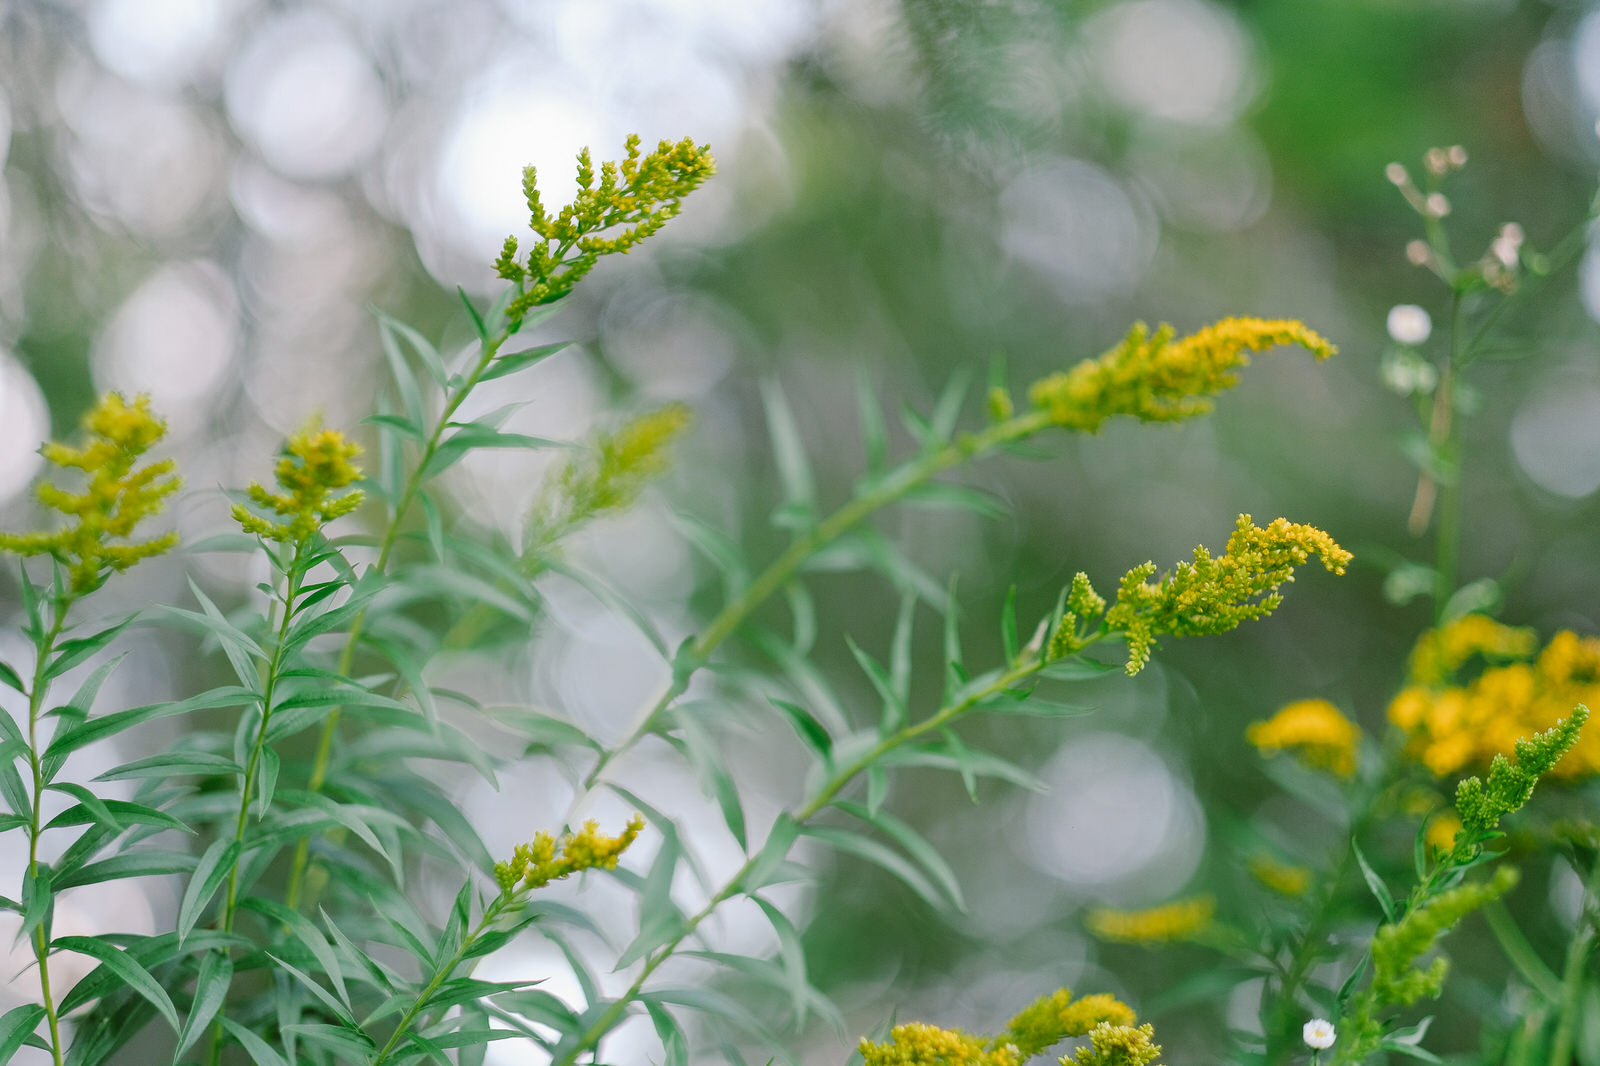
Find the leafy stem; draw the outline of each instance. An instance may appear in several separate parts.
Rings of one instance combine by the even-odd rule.
[[[1048,411],[1030,411],[996,423],[979,434],[967,435],[898,467],[793,541],[739,596],[725,606],[680,655],[680,663],[661,694],[643,712],[618,744],[602,753],[583,781],[565,819],[569,825],[610,764],[654,731],[659,717],[686,689],[690,677],[764,602],[791,582],[809,559],[877,511],[897,501],[940,474],[1038,433],[1053,424]]]
[[[248,825],[248,816],[267,743],[277,683],[283,670],[285,649],[305,568],[303,561],[306,542],[297,540],[294,544],[286,578],[285,594],[282,599],[283,614],[278,626],[270,659],[265,669],[260,700],[261,715],[242,782],[238,814],[235,823],[233,841],[233,861],[229,872],[224,903],[218,926],[222,933],[231,933],[237,909],[240,872],[243,865],[243,843]],[[215,1066],[221,1061],[223,1027],[220,1009],[210,1034],[207,1061]]]
[[[479,358],[454,393],[449,395],[395,504],[393,513],[380,541],[375,570],[385,573],[405,519],[429,475],[429,469],[456,412],[489,367],[516,327],[509,325],[499,333],[485,341]],[[342,709],[335,705],[322,723],[307,790],[318,795],[324,786]],[[298,841],[292,858],[285,899],[287,907],[298,909],[305,888],[309,862],[310,837]],[[337,672],[342,676],[349,676],[366,618],[364,609],[354,616],[338,661]]]
[[[827,807],[850,782],[896,748],[945,727],[970,710],[1028,680],[1048,665],[1043,658],[1029,651],[985,684],[973,686],[965,696],[948,704],[929,717],[881,738],[876,744],[830,776],[805,804],[788,816],[797,824],[804,824]],[[605,1010],[564,1054],[554,1060],[553,1066],[573,1066],[584,1052],[595,1049],[638,997],[649,979],[721,904],[743,891],[756,891],[760,886],[745,887],[744,881],[759,866],[771,859],[762,847],[749,858],[698,912],[685,919],[677,933],[650,955],[632,985]],[[1104,629],[1084,640],[1085,647],[1110,634]]]
[[[38,737],[38,726],[49,685],[48,671],[56,643],[65,627],[66,615],[75,598],[71,590],[63,590],[51,598],[52,622],[39,641],[32,681],[29,687],[28,728],[29,761],[32,780],[32,802],[28,829],[29,839],[28,879],[31,893],[38,892],[38,845],[42,832],[42,799],[44,788],[43,762]],[[43,1004],[50,1034],[50,1048],[55,1066],[62,1066],[63,1054],[58,1015],[50,982],[48,920],[41,919],[31,936],[38,969]],[[25,571],[21,580],[28,581]]]
[[[369,1066],[381,1066],[399,1046],[438,989],[451,978],[455,971],[471,954],[479,938],[489,929],[513,900],[512,892],[502,892],[486,909],[477,925],[463,938],[459,947],[448,959],[436,967],[428,983],[405,1012],[388,1040],[371,1062]]]

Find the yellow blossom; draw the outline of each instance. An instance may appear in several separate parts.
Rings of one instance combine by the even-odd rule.
[[[958,1030],[946,1030],[924,1023],[913,1022],[893,1027],[888,1042],[879,1044],[863,1039],[859,1048],[866,1066],[1020,1066],[1023,1058],[1016,1047],[1008,1045],[992,1048],[986,1039]]]
[[[1147,421],[1180,421],[1211,411],[1210,396],[1236,384],[1234,369],[1248,364],[1248,354],[1287,344],[1299,344],[1321,359],[1336,353],[1334,346],[1298,321],[1230,317],[1177,341],[1172,328],[1164,324],[1152,334],[1143,323],[1136,324],[1123,341],[1101,356],[1035,382],[1028,394],[1033,407],[1048,411],[1055,424],[1094,432],[1107,419],[1121,414]]]
[[[145,541],[130,540],[139,523],[162,509],[164,499],[181,486],[169,459],[138,467],[138,459],[165,435],[165,422],[150,412],[148,396],[140,395],[130,404],[118,393],[105,395],[83,420],[91,440],[81,448],[51,442],[40,449],[45,459],[56,466],[81,470],[89,477],[83,493],[71,493],[47,481],[36,491],[41,503],[76,520],[75,525],[52,532],[0,535],[0,549],[23,555],[50,554],[67,568],[74,595],[88,592],[102,584],[109,571],[123,571],[143,559],[168,551],[178,542],[175,532]]]
[[[1471,615],[1420,638],[1412,659],[1416,682],[1401,691],[1389,705],[1388,718],[1407,736],[1407,753],[1435,775],[1444,776],[1487,765],[1496,754],[1509,754],[1518,739],[1545,730],[1570,714],[1574,705],[1600,702],[1600,640],[1566,631],[1557,633],[1535,657],[1536,641],[1531,630],[1508,627]],[[1570,752],[1553,769],[1554,776],[1571,778],[1600,773],[1600,736],[1583,732]],[[1514,660],[1486,667],[1475,677],[1458,682],[1455,675],[1473,655]]]
[[[1437,629],[1424,632],[1411,654],[1410,671],[1412,682],[1420,684],[1435,684],[1443,682],[1475,655],[1497,660],[1524,659],[1531,656],[1537,645],[1537,635],[1532,628],[1506,626],[1483,614],[1467,614]]]
[[[1450,852],[1453,848],[1457,835],[1463,827],[1461,820],[1453,811],[1443,811],[1431,818],[1425,831],[1425,842],[1435,852]]]
[[[626,823],[623,833],[613,838],[601,834],[597,823],[591,820],[576,834],[565,834],[558,840],[548,832],[539,832],[531,842],[517,845],[510,861],[495,864],[494,873],[503,893],[509,894],[520,889],[535,889],[582,871],[595,868],[615,869],[620,855],[630,846],[644,827],[644,819],[636,814]]]
[[[1347,779],[1355,773],[1361,730],[1327,700],[1313,699],[1295,702],[1284,707],[1268,720],[1255,722],[1247,728],[1246,739],[1264,755],[1272,755],[1282,751],[1292,751],[1305,765],[1327,770]]]
[[[1094,908],[1086,915],[1085,924],[1091,933],[1104,940],[1147,945],[1192,940],[1210,928],[1216,911],[1216,901],[1209,894],[1137,911],[1125,911],[1106,908]]]
[[[247,491],[252,502],[289,520],[281,524],[262,518],[238,503],[233,507],[233,516],[246,531],[274,541],[297,543],[305,540],[327,523],[353,511],[362,503],[363,493],[358,489],[340,496],[330,495],[362,478],[362,471],[353,461],[362,450],[337,430],[319,429],[312,425],[290,437],[275,469],[276,482],[285,492],[275,493],[254,482]]]
[[[1302,896],[1311,887],[1312,871],[1305,867],[1284,863],[1265,853],[1259,853],[1248,859],[1248,870],[1255,879],[1266,888],[1280,895],[1292,898]]]

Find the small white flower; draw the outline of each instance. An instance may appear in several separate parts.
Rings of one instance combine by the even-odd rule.
[[[1386,324],[1388,333],[1396,343],[1409,346],[1416,346],[1425,342],[1431,334],[1431,319],[1427,311],[1417,305],[1397,305],[1389,311]]]
[[[1447,197],[1440,193],[1430,193],[1425,200],[1426,213],[1435,218],[1443,218],[1450,213],[1451,205]]]
[[[1321,1050],[1329,1048],[1335,1043],[1336,1037],[1335,1027],[1329,1021],[1322,1019],[1314,1019],[1303,1026],[1303,1038],[1306,1044],[1315,1049]]]

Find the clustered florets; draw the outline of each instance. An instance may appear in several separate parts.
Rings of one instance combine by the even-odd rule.
[[[1321,699],[1300,700],[1285,706],[1270,719],[1251,724],[1246,731],[1246,739],[1264,755],[1272,755],[1282,751],[1292,752],[1305,764],[1347,778],[1355,774],[1361,736],[1360,728],[1331,703]]]
[[[509,236],[495,265],[498,274],[521,289],[508,306],[507,315],[515,325],[531,309],[563,297],[606,254],[628,252],[680,212],[681,200],[715,173],[715,162],[708,147],[687,139],[674,143],[662,139],[656,150],[641,156],[639,136],[628,136],[624,161],[601,163],[598,184],[589,148],[579,152],[577,172],[578,192],[575,199],[552,217],[543,203],[534,167],[524,168],[523,189],[530,215],[530,227],[538,239],[521,260],[517,238]]]
[[[1471,766],[1487,765],[1495,755],[1511,752],[1519,738],[1554,725],[1579,704],[1600,702],[1600,639],[1559,631],[1541,651],[1533,629],[1505,626],[1483,615],[1469,614],[1420,637],[1411,659],[1411,684],[1397,695],[1388,707],[1388,718],[1408,736],[1408,752],[1436,775],[1451,774]],[[1600,736],[1580,736],[1570,753],[1553,768],[1554,775],[1569,778],[1600,773]],[[1490,663],[1477,676],[1462,684],[1448,683],[1475,657]]]
[[[164,499],[181,487],[170,459],[138,467],[138,460],[165,435],[166,423],[151,412],[148,396],[140,395],[130,405],[122,395],[110,392],[83,419],[91,440],[81,448],[57,443],[45,444],[40,453],[54,466],[79,469],[89,476],[83,493],[71,493],[48,481],[41,484],[36,493],[43,504],[76,520],[74,525],[52,532],[0,534],[0,549],[23,555],[50,554],[67,568],[73,592],[81,595],[98,587],[110,571],[123,571],[143,559],[166,552],[178,543],[176,532],[138,542],[130,540],[138,524],[162,509]]]
[[[584,870],[596,868],[615,869],[620,856],[633,842],[644,827],[644,819],[636,813],[626,824],[623,832],[614,838],[601,835],[597,822],[587,821],[579,832],[562,836],[559,840],[547,832],[539,832],[531,842],[517,845],[511,860],[494,865],[494,874],[502,892],[506,894],[525,889],[535,889]]]
[[[1091,1043],[1058,1060],[1065,1066],[1145,1066],[1160,1055],[1160,1046],[1152,1043],[1153,1029],[1148,1025],[1138,1025],[1134,1011],[1111,995],[1095,994],[1074,1001],[1070,990],[1063,988],[1034,1002],[1012,1019],[1003,1033],[988,1037],[916,1022],[894,1026],[887,1042],[862,1041],[859,1048],[866,1066],[1017,1066],[1065,1039],[1088,1035]]]
[[[364,500],[360,489],[338,496],[332,494],[361,479],[363,471],[352,461],[361,454],[361,448],[337,430],[308,428],[291,436],[274,472],[282,493],[272,492],[253,482],[247,492],[254,503],[289,520],[275,523],[256,515],[240,504],[233,506],[233,516],[246,531],[277,542],[301,543],[330,521],[354,511]]]
[[[1142,323],[1136,324],[1122,342],[1103,355],[1035,382],[1028,392],[1033,407],[1047,411],[1054,423],[1070,428],[1094,432],[1108,419],[1122,414],[1146,421],[1182,421],[1211,411],[1211,395],[1237,384],[1236,368],[1249,364],[1248,354],[1287,344],[1301,345],[1321,360],[1337,352],[1332,344],[1298,321],[1228,318],[1175,341],[1172,327],[1164,324],[1153,333]]]

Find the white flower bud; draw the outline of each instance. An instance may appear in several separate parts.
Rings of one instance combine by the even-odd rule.
[[[1388,333],[1396,343],[1413,347],[1424,343],[1431,334],[1431,319],[1427,311],[1416,305],[1397,305],[1389,311],[1386,324]]]

